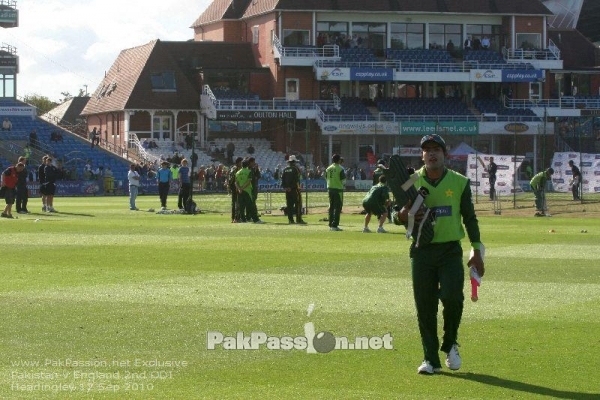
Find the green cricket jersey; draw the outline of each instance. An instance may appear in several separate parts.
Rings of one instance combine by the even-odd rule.
[[[246,193],[252,195],[251,171],[249,168],[245,167],[239,170],[236,174],[236,180],[239,186],[242,187],[248,182],[250,183],[243,189]]]
[[[468,178],[450,169],[446,169],[441,179],[434,183],[426,177],[425,166],[417,171],[419,177],[415,183],[415,188],[426,187],[429,191],[424,204],[436,213],[436,222],[434,226],[434,237],[431,243],[443,243],[461,240],[465,235],[464,224],[473,247],[479,250],[480,238],[480,233],[471,196],[471,191]]]
[[[326,170],[327,189],[339,190],[343,190],[344,188],[343,182],[346,177],[343,168],[339,164],[333,163]]]
[[[367,206],[373,209],[378,209],[385,206],[386,200],[390,199],[389,198],[389,189],[387,185],[381,183],[372,187],[366,195],[363,200],[363,206]]]
[[[542,171],[537,174],[531,179],[530,184],[532,190],[536,191],[544,188],[546,184],[547,180],[547,176],[546,171]]]

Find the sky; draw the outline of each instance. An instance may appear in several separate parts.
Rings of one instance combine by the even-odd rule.
[[[17,98],[32,95],[44,96],[58,103],[63,97],[61,92],[68,92],[75,97],[82,89],[92,95],[121,50],[145,44],[153,40],[183,41],[193,39],[193,31],[190,27],[213,0],[16,0],[19,13],[19,27],[7,29],[0,28],[0,42],[15,47],[19,58],[19,72],[17,76]]]

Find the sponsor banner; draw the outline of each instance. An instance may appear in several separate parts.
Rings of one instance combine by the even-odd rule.
[[[469,73],[470,80],[474,82],[502,82],[502,70],[484,69],[472,69]]]
[[[433,121],[417,122],[408,121],[400,123],[400,135],[422,135],[438,133],[446,135],[448,134],[453,135],[477,135],[479,132],[477,121],[458,121],[454,122],[450,121],[438,122]]]
[[[16,23],[18,20],[18,11],[13,9],[3,9],[1,10],[0,11],[0,23]]]
[[[7,107],[0,107],[0,115],[7,116],[35,116],[35,112],[33,107],[21,106],[11,106]]]
[[[520,70],[506,69],[501,71],[502,73],[502,82],[535,82],[543,79],[543,70]]]
[[[17,59],[16,57],[12,57],[8,56],[10,57],[0,57],[0,67],[16,67],[17,65]]]
[[[322,191],[326,190],[326,180],[322,179],[313,179],[311,180],[300,180],[300,186],[301,190],[306,191]],[[274,180],[266,180],[260,179],[258,182],[259,188],[258,186],[259,192],[283,192],[284,190],[281,186],[281,182]]]
[[[552,167],[554,171],[552,178],[553,190],[559,192],[571,192],[572,172],[568,164],[569,160],[573,160],[575,166],[579,168],[582,175],[582,184],[581,189],[583,193],[600,193],[600,154],[569,152],[558,152],[553,155]]]
[[[351,80],[368,81],[394,81],[394,73],[393,69],[383,68],[350,68],[350,76]]]
[[[421,157],[422,153],[422,149],[419,147],[394,147],[393,150],[393,154],[396,154],[402,157]]]
[[[68,181],[56,181],[56,196],[72,196],[101,195],[105,193],[104,183],[104,179],[89,181],[82,180]],[[158,185],[156,179],[141,179],[139,190],[140,194],[158,194]],[[36,182],[28,182],[27,187],[31,197],[40,197],[39,187],[41,186]],[[124,194],[128,194],[128,182],[114,181],[113,187],[118,190],[122,190]],[[179,182],[173,181],[170,187],[169,194],[177,194],[179,190]]]
[[[297,111],[285,110],[255,111],[232,111],[224,110],[226,111],[217,110],[216,120],[235,121],[260,120],[261,119],[296,119]]]
[[[56,196],[73,196],[100,195],[104,194],[104,179],[89,181],[78,180],[74,181],[56,181]],[[311,180],[301,180],[301,189],[311,191],[325,191],[327,187],[325,179],[313,179]],[[158,195],[158,184],[156,179],[151,179],[143,178],[140,182],[139,194],[154,194]],[[281,186],[280,181],[260,179],[259,182],[259,192],[281,192],[285,190]],[[36,182],[28,182],[27,187],[31,197],[40,197],[39,187],[41,186]],[[128,182],[114,181],[114,189],[122,190],[123,194],[128,195]],[[170,187],[169,194],[173,195],[179,192],[179,181],[172,181]],[[194,182],[194,187],[197,187],[197,182]]]
[[[398,131],[398,123],[394,122],[368,121],[343,121],[339,122],[325,122],[323,126],[323,135],[344,134],[373,134],[392,135],[396,135]]]
[[[514,187],[514,174],[520,167],[525,157],[520,155],[516,157],[509,155],[499,155],[478,153],[478,154],[468,154],[466,176],[471,180],[471,188],[473,192],[483,196],[489,197],[490,191],[489,176],[486,170],[490,157],[493,157],[497,167],[495,189],[498,196],[505,196],[524,192],[521,186]]]
[[[317,80],[323,80],[344,81],[350,81],[350,68],[344,68],[336,67],[334,68],[316,68],[316,76]]]
[[[533,121],[521,122],[483,122],[479,123],[479,134],[502,134],[507,135],[511,134],[524,135],[538,135],[543,133],[543,122],[539,121],[531,122]],[[550,135],[554,135],[554,125],[550,123],[546,127],[546,134]]]
[[[370,190],[373,185],[373,181],[371,180],[355,180],[354,183],[354,188],[357,190],[362,190],[366,191]]]
[[[600,109],[582,109],[580,110],[581,116],[600,116]]]

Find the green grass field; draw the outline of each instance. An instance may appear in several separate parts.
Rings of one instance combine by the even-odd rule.
[[[197,196],[203,215],[159,215],[150,211],[129,212],[127,197],[55,198],[56,214],[41,214],[39,199],[30,199],[32,214],[0,222],[2,232],[0,296],[2,306],[0,399],[125,399],[336,399],[461,398],[465,399],[546,398],[584,399],[599,398],[600,316],[600,198],[588,195],[585,204],[570,202],[568,194],[548,196],[552,218],[533,218],[532,195],[503,200],[502,215],[494,214],[491,203],[480,198],[476,205],[486,250],[486,272],[477,304],[467,300],[459,339],[463,366],[460,371],[421,377],[415,372],[422,359],[411,288],[408,247],[403,227],[386,224],[389,234],[361,234],[363,216],[358,214],[362,193],[346,193],[340,232],[330,232],[324,219],[325,195],[310,194],[308,226],[290,226],[278,209],[283,203],[281,195],[274,195],[272,214],[263,215],[264,225],[230,224],[226,195]],[[313,323],[316,332],[326,331],[355,343],[357,337],[391,336],[393,349],[339,350],[310,355],[300,343],[307,323]],[[297,349],[226,350],[222,344],[208,350],[207,332],[219,332],[228,337],[264,331],[272,348],[282,337],[297,338]],[[140,196],[138,208],[158,208],[158,196]],[[259,197],[259,208],[264,209],[264,197]]]

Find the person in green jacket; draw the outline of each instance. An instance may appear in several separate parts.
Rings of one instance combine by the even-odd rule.
[[[339,164],[341,156],[335,153],[332,158],[332,163],[326,170],[326,177],[329,200],[329,213],[328,217],[329,227],[331,231],[341,231],[342,229],[338,227],[340,218],[341,210],[343,202],[343,191],[344,185],[343,183],[346,178],[344,170]]]
[[[439,351],[446,353],[446,366],[452,370],[457,370],[463,365],[458,350],[458,331],[462,316],[464,303],[464,274],[462,240],[465,236],[465,227],[471,244],[472,252],[467,265],[476,269],[480,276],[484,275],[484,264],[481,253],[480,231],[472,200],[470,181],[464,176],[445,167],[447,153],[445,141],[436,133],[422,137],[421,142],[423,167],[415,173],[419,175],[413,185],[426,195],[423,203],[437,215],[432,242],[416,247],[414,240],[410,248],[413,288],[418,324],[424,355],[422,363],[416,371],[421,374],[432,374],[442,372]],[[443,307],[443,338],[440,346],[437,330],[438,304],[441,300]],[[411,206],[410,202],[401,209],[398,216],[401,222],[406,225]],[[422,220],[423,214],[422,210],[415,215],[415,221]]]
[[[371,232],[368,226],[373,214],[377,216],[378,220],[378,226],[377,233],[387,233],[387,231],[382,227],[388,215],[388,208],[390,204],[389,188],[387,186],[387,179],[385,175],[380,175],[379,178],[378,184],[372,187],[364,198],[362,204],[365,211],[366,212],[364,224],[363,233],[369,233]]]
[[[544,216],[545,208],[544,200],[545,196],[545,189],[547,181],[550,179],[554,172],[553,168],[549,168],[544,171],[538,173],[531,179],[530,184],[535,196],[535,200],[536,210],[535,216]]]
[[[265,223],[259,219],[257,209],[254,201],[252,198],[253,191],[252,182],[252,172],[249,167],[250,167],[251,163],[248,158],[242,161],[242,168],[236,172],[236,187],[238,191],[239,212],[240,222],[245,223],[251,221],[258,224]]]

